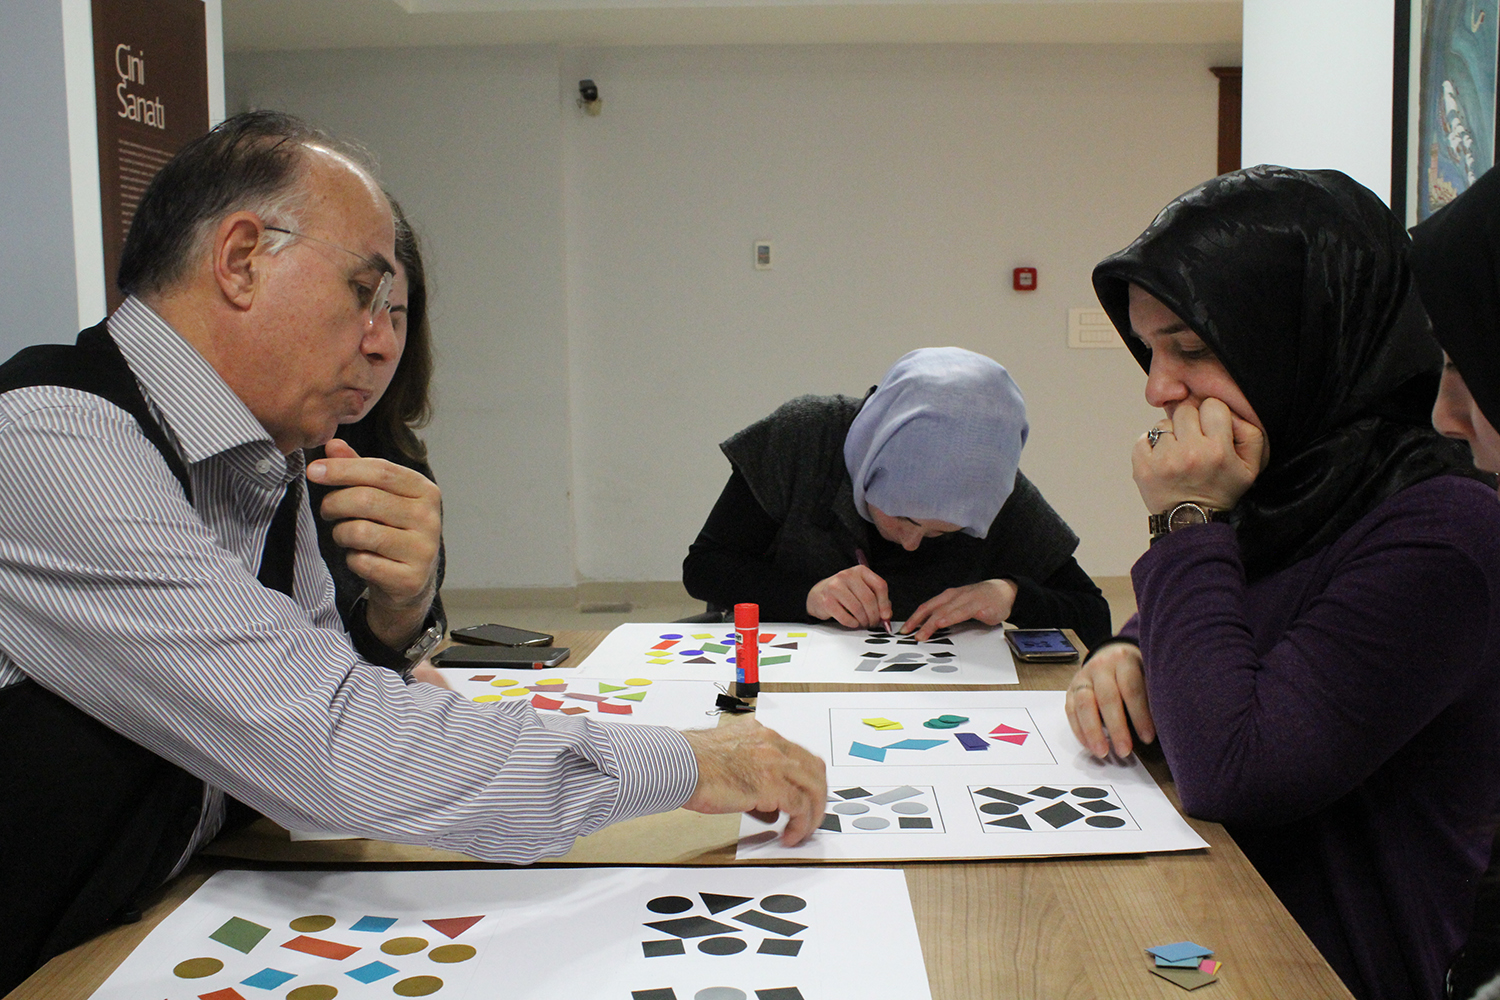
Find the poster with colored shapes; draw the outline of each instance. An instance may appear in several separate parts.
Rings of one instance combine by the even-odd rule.
[[[776,839],[780,829],[746,816],[741,822],[737,859],[904,860],[1149,853],[1207,848],[1136,759],[1097,761],[1080,746],[1065,720],[1065,692],[951,691],[845,693],[763,693],[758,700],[756,719],[821,757],[828,765],[829,795],[824,823],[806,843],[787,849]]]
[[[1001,630],[970,623],[941,630],[923,642],[899,632],[880,629],[850,629],[828,624],[761,623],[759,659],[760,681],[771,683],[800,682],[866,684],[1018,684],[1015,664]],[[580,673],[589,676],[644,676],[660,679],[707,679],[726,684],[734,678],[736,667],[736,637],[730,625],[628,623],[615,628],[581,666]]]
[[[379,872],[222,872],[213,876],[146,938],[94,994],[94,1000],[368,1000],[397,997],[479,1000],[500,996],[544,1000],[823,1000],[834,996],[931,1000],[905,879],[901,871],[778,867],[774,868],[545,869]]]
[[[659,725],[680,729],[713,727],[717,722],[714,706],[718,688],[708,680],[657,680],[639,675],[614,678],[551,675],[549,671],[501,669],[443,668],[439,670],[454,690],[475,702],[504,704],[529,703],[539,714],[585,717],[597,721]]]

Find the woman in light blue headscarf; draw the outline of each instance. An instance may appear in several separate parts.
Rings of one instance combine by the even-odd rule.
[[[1007,620],[1024,627],[1071,627],[1090,645],[1109,635],[1108,603],[1072,556],[1079,540],[1018,468],[1028,429],[1022,395],[1004,368],[985,356],[952,347],[920,349],[903,356],[864,398],[803,396],[721,444],[733,468],[729,482],[683,564],[688,592],[721,610],[740,602],[758,603],[763,621],[835,621],[848,627],[869,627],[894,618],[924,638],[936,629],[974,618],[991,625]]]

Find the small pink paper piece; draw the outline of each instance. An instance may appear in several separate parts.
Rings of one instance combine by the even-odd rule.
[[[1210,958],[1205,958],[1199,965],[1199,970],[1207,975],[1216,975],[1223,963]]]
[[[625,715],[632,714],[632,706],[628,704],[620,704],[618,705],[607,702],[600,702],[597,707],[600,713]]]
[[[1030,734],[1026,731],[1017,729],[1001,723],[995,729],[991,730],[991,735],[994,739],[1016,745],[1022,745]]]

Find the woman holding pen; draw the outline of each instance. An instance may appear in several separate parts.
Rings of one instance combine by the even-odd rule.
[[[982,355],[952,347],[920,349],[903,356],[864,398],[802,396],[722,443],[733,474],[683,564],[686,589],[717,611],[745,601],[760,604],[762,621],[835,621],[848,627],[874,627],[894,618],[924,638],[937,629],[965,621],[1073,628],[1089,646],[1109,635],[1109,605],[1072,556],[1079,540],[1018,468],[1028,429],[1021,393],[1003,366]]]

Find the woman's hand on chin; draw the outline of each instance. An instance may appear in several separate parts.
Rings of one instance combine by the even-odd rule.
[[[1185,400],[1177,404],[1170,418],[1164,418],[1156,427],[1161,431],[1153,448],[1147,434],[1138,439],[1132,454],[1133,476],[1149,512],[1158,513],[1187,500],[1218,510],[1230,510],[1248,490],[1269,459],[1269,448],[1263,430],[1234,414],[1222,401],[1210,397],[1198,404]]]

